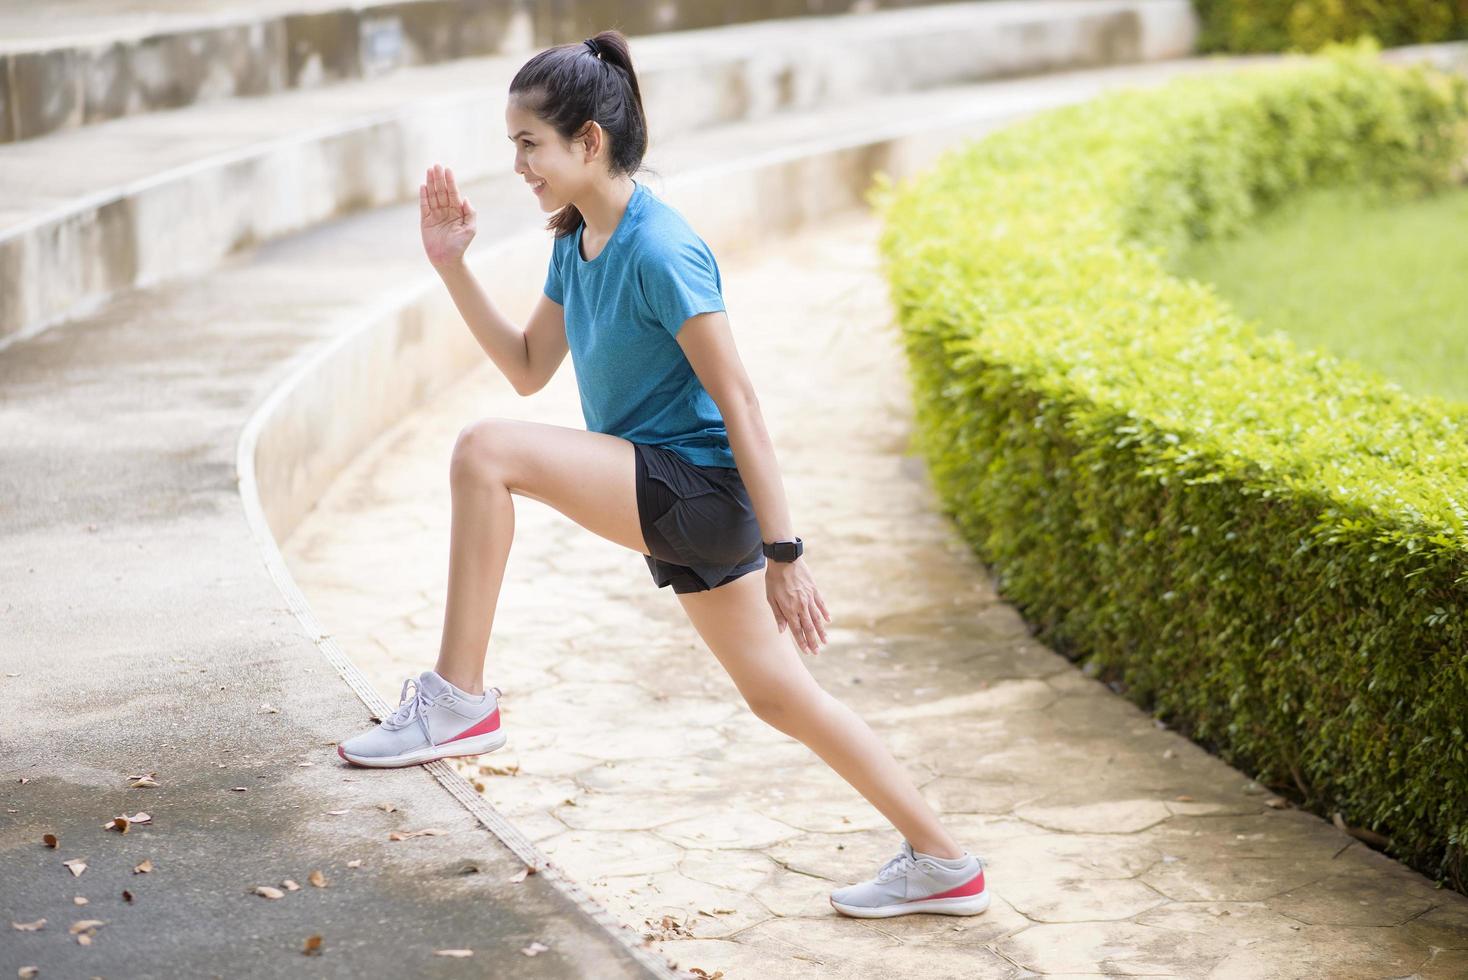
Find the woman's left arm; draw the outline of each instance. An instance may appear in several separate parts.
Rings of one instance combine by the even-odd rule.
[[[772,442],[764,423],[758,400],[736,349],[726,313],[721,310],[691,316],[675,335],[692,367],[724,418],[732,453],[755,510],[765,543],[795,538]],[[804,653],[819,654],[819,645],[827,642],[824,624],[832,620],[803,556],[789,563],[766,559],[766,596],[781,632],[788,625],[797,644]]]

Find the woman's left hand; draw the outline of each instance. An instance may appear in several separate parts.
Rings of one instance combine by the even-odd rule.
[[[827,642],[824,625],[832,619],[802,557],[797,557],[793,562],[766,561],[766,575],[767,597],[781,633],[787,625],[791,627],[793,637],[801,650],[815,655],[819,653],[818,644]]]

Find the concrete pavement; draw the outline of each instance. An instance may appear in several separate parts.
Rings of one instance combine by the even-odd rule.
[[[963,846],[988,858],[992,907],[976,918],[845,919],[826,903],[830,889],[871,875],[902,841],[887,821],[811,751],[753,717],[670,593],[653,587],[640,556],[594,535],[542,503],[516,496],[516,532],[489,650],[486,683],[501,686],[509,743],[497,753],[454,764],[541,849],[681,967],[738,978],[1016,977],[1139,974],[1192,978],[1458,978],[1468,974],[1468,901],[1281,800],[1034,641],[941,513],[908,442],[910,423],[904,369],[875,256],[876,220],[850,211],[795,237],[720,259],[736,342],[759,392],[807,559],[834,617],[830,644],[806,663],[823,687],[860,713],[893,749]],[[285,558],[316,613],[383,695],[394,700],[403,676],[433,666],[441,627],[450,515],[447,465],[456,432],[486,414],[583,428],[569,362],[544,391],[522,400],[488,363],[429,406],[395,426],[348,468],[284,546]]]

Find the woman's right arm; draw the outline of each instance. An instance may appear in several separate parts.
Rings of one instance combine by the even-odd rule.
[[[537,306],[530,328],[524,332],[501,314],[470,271],[463,257],[477,230],[477,212],[467,198],[460,196],[451,170],[435,165],[428,169],[425,182],[420,187],[421,233],[426,256],[447,287],[456,306],[475,339],[518,393],[528,394],[537,389],[531,365],[532,340],[526,335],[546,333],[546,328],[535,324],[548,318],[541,306]]]
[[[435,266],[462,317],[479,344],[519,394],[528,395],[539,387],[533,384],[528,334],[506,318],[493,303],[461,257],[457,261]],[[536,315],[542,313],[538,305]],[[542,297],[542,303],[549,303]]]

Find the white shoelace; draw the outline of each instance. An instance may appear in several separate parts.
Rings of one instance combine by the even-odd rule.
[[[888,861],[876,874],[875,880],[879,882],[886,882],[910,870],[916,866],[915,860],[904,851]],[[986,864],[985,859],[977,855],[973,855],[981,868]],[[951,871],[955,869],[940,865],[946,870]]]
[[[426,717],[426,709],[434,703],[434,699],[425,693],[418,685],[416,677],[408,677],[403,683],[400,695],[400,703],[392,715],[382,721],[382,727],[393,731],[400,730],[415,719],[419,722],[426,743],[432,744]],[[408,695],[409,684],[414,687],[414,696],[410,699]]]
[[[905,873],[915,867],[915,860],[904,851],[888,861],[878,872],[875,878],[876,882],[885,882]]]
[[[417,677],[407,677],[402,686],[399,705],[392,715],[382,721],[383,727],[394,731],[399,730],[417,719],[427,744],[433,744],[426,716],[426,709],[436,703],[435,699],[423,691],[417,682]],[[497,699],[502,698],[502,691],[497,687],[490,687]],[[415,688],[412,699],[407,695],[410,683]]]

